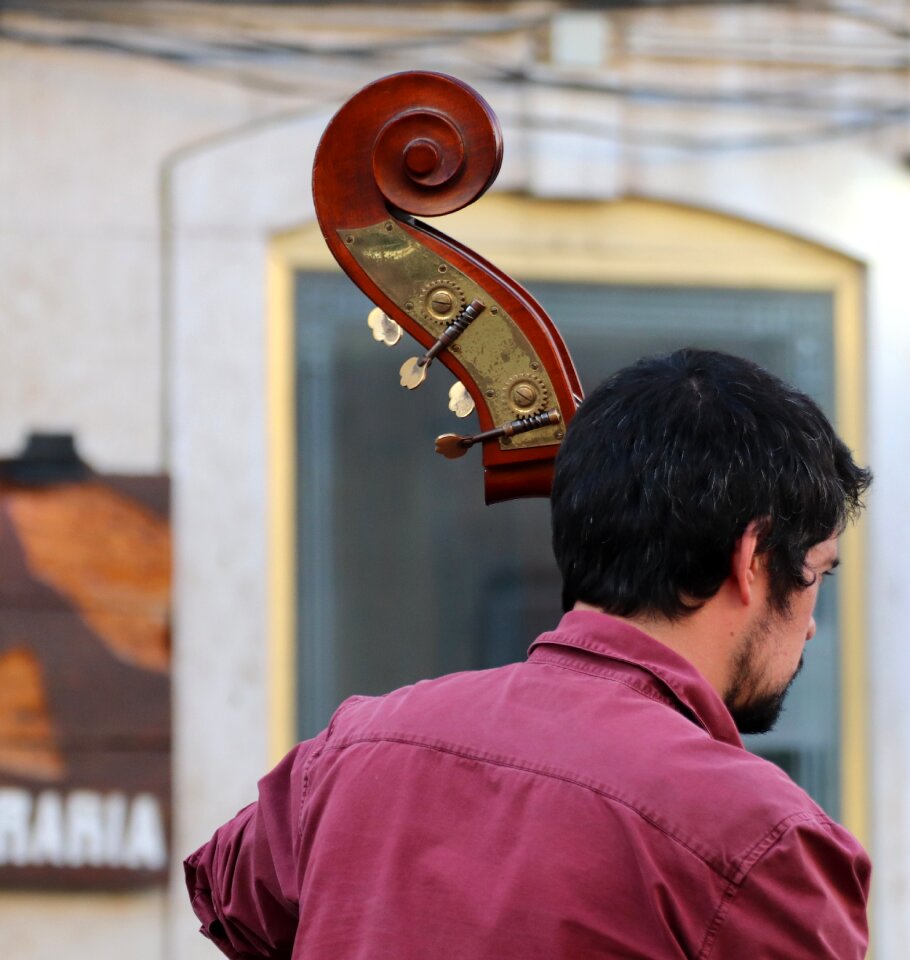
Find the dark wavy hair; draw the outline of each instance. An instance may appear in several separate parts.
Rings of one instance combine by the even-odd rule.
[[[683,349],[667,355],[643,359],[611,376],[586,398],[571,423],[557,460],[552,495],[553,548],[563,579],[563,606],[569,610],[578,599],[618,616],[659,615],[675,620],[698,608],[718,591],[729,572],[734,545],[754,520],[759,524],[759,551],[767,555],[771,604],[785,611],[794,591],[808,587],[804,567],[807,550],[841,530],[863,508],[862,496],[871,482],[871,472],[859,466],[814,401],[750,361],[719,352]]]

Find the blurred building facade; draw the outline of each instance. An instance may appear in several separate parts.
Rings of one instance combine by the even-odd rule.
[[[377,76],[405,69],[441,69],[477,87],[502,119],[506,148],[504,169],[490,196],[440,226],[533,287],[580,360],[585,386],[637,353],[694,342],[748,352],[803,385],[822,402],[877,477],[868,518],[844,543],[844,571],[824,614],[826,629],[804,700],[829,707],[801,715],[765,751],[813,786],[862,838],[875,858],[875,957],[900,959],[910,938],[910,720],[904,707],[910,668],[910,593],[901,584],[904,544],[910,541],[909,432],[910,306],[910,4],[893,0],[849,4],[379,3],[345,4],[94,3],[8,3],[0,14],[0,458],[15,456],[32,430],[74,432],[84,459],[104,473],[171,474],[175,567],[172,851],[186,853],[253,796],[255,780],[294,738],[316,729],[341,695],[380,689],[424,674],[506,660],[549,615],[545,504],[480,509],[476,463],[455,474],[430,456],[436,421],[411,412],[427,401],[398,395],[395,357],[371,350],[360,302],[336,276],[313,220],[308,176],[319,135],[339,103]],[[185,902],[176,855],[169,885],[106,893],[0,891],[0,926],[16,960],[117,955],[184,960],[213,956]],[[433,642],[396,641],[402,589],[422,576],[411,628]],[[443,589],[432,568],[473,570],[475,535],[496,563]],[[440,622],[466,597],[474,598],[450,637]],[[381,440],[399,429],[412,447]],[[364,641],[365,625],[375,626],[382,643]],[[411,517],[404,539],[393,519]],[[490,634],[466,645],[480,623]]]

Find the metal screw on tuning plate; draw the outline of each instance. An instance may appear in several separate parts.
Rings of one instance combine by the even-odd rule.
[[[368,323],[374,339],[389,346],[393,346],[398,343],[402,335],[402,329],[400,325],[389,317],[381,308],[375,307],[368,315]]]
[[[448,315],[452,312],[456,302],[455,295],[450,291],[443,288],[435,290],[427,299],[428,308],[433,315],[443,317]]]
[[[457,415],[460,419],[468,416],[475,410],[475,403],[464,384],[460,381],[456,381],[449,390],[449,409]]]

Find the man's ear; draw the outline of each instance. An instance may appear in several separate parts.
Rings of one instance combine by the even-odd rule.
[[[758,560],[757,550],[760,526],[758,521],[752,521],[735,545],[732,556],[730,574],[741,600],[744,605],[750,604],[752,600],[753,584],[757,570]]]

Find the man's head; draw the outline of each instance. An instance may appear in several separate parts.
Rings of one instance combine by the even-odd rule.
[[[610,377],[587,398],[572,421],[557,460],[552,497],[553,545],[563,579],[563,604],[568,610],[579,601],[621,617],[677,622],[687,618],[718,594],[743,561],[760,564],[767,589],[765,608],[751,623],[753,651],[758,648],[761,633],[776,635],[799,614],[817,592],[818,578],[836,558],[836,537],[861,507],[861,498],[871,479],[868,471],[858,466],[817,405],[809,398],[749,361],[716,352],[685,349],[663,357],[646,358]],[[741,652],[739,691],[728,690],[731,710],[737,697],[747,706],[754,700],[747,687],[761,687],[760,678],[748,677],[749,654]]]

